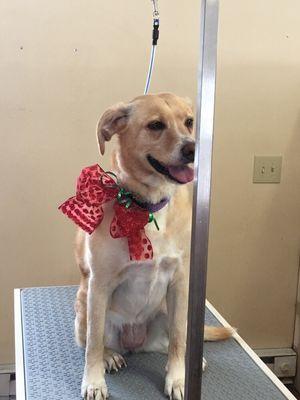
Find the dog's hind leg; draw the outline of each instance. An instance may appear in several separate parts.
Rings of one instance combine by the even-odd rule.
[[[145,342],[142,347],[137,349],[138,352],[157,352],[165,354],[169,353],[168,352],[169,343],[168,328],[168,317],[166,313],[162,311],[160,311],[153,320],[151,320],[147,327],[147,338]]]
[[[103,357],[104,361],[104,365],[106,372],[116,372],[122,368],[127,366],[126,362],[122,355],[109,348],[104,348],[104,352]]]
[[[166,313],[162,309],[149,324],[147,328],[148,332],[147,335],[147,339],[141,348],[137,349],[138,352],[157,352],[165,354],[168,354],[169,343],[168,322],[168,317]],[[207,368],[207,362],[203,357],[203,371]]]

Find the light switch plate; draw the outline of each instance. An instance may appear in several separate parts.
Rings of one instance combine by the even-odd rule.
[[[254,156],[254,160],[253,183],[280,183],[281,178],[282,156]]]

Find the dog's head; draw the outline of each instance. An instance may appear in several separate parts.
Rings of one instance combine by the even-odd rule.
[[[126,104],[120,103],[106,110],[98,122],[97,134],[100,151],[104,154],[106,141],[109,141],[114,134],[118,134],[120,144],[118,157],[121,168],[128,176],[146,185],[153,187],[172,183],[183,184],[193,180],[193,169],[188,165],[194,161],[195,142],[193,136],[193,114],[190,102],[173,94],[163,93],[162,94],[141,96]]]

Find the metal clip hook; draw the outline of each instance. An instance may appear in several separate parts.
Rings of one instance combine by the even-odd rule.
[[[153,18],[155,19],[159,19],[158,3],[158,0],[151,0],[153,4]]]

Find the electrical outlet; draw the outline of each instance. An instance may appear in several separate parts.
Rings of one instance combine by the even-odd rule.
[[[254,156],[254,160],[253,183],[280,183],[281,178],[282,156]]]

